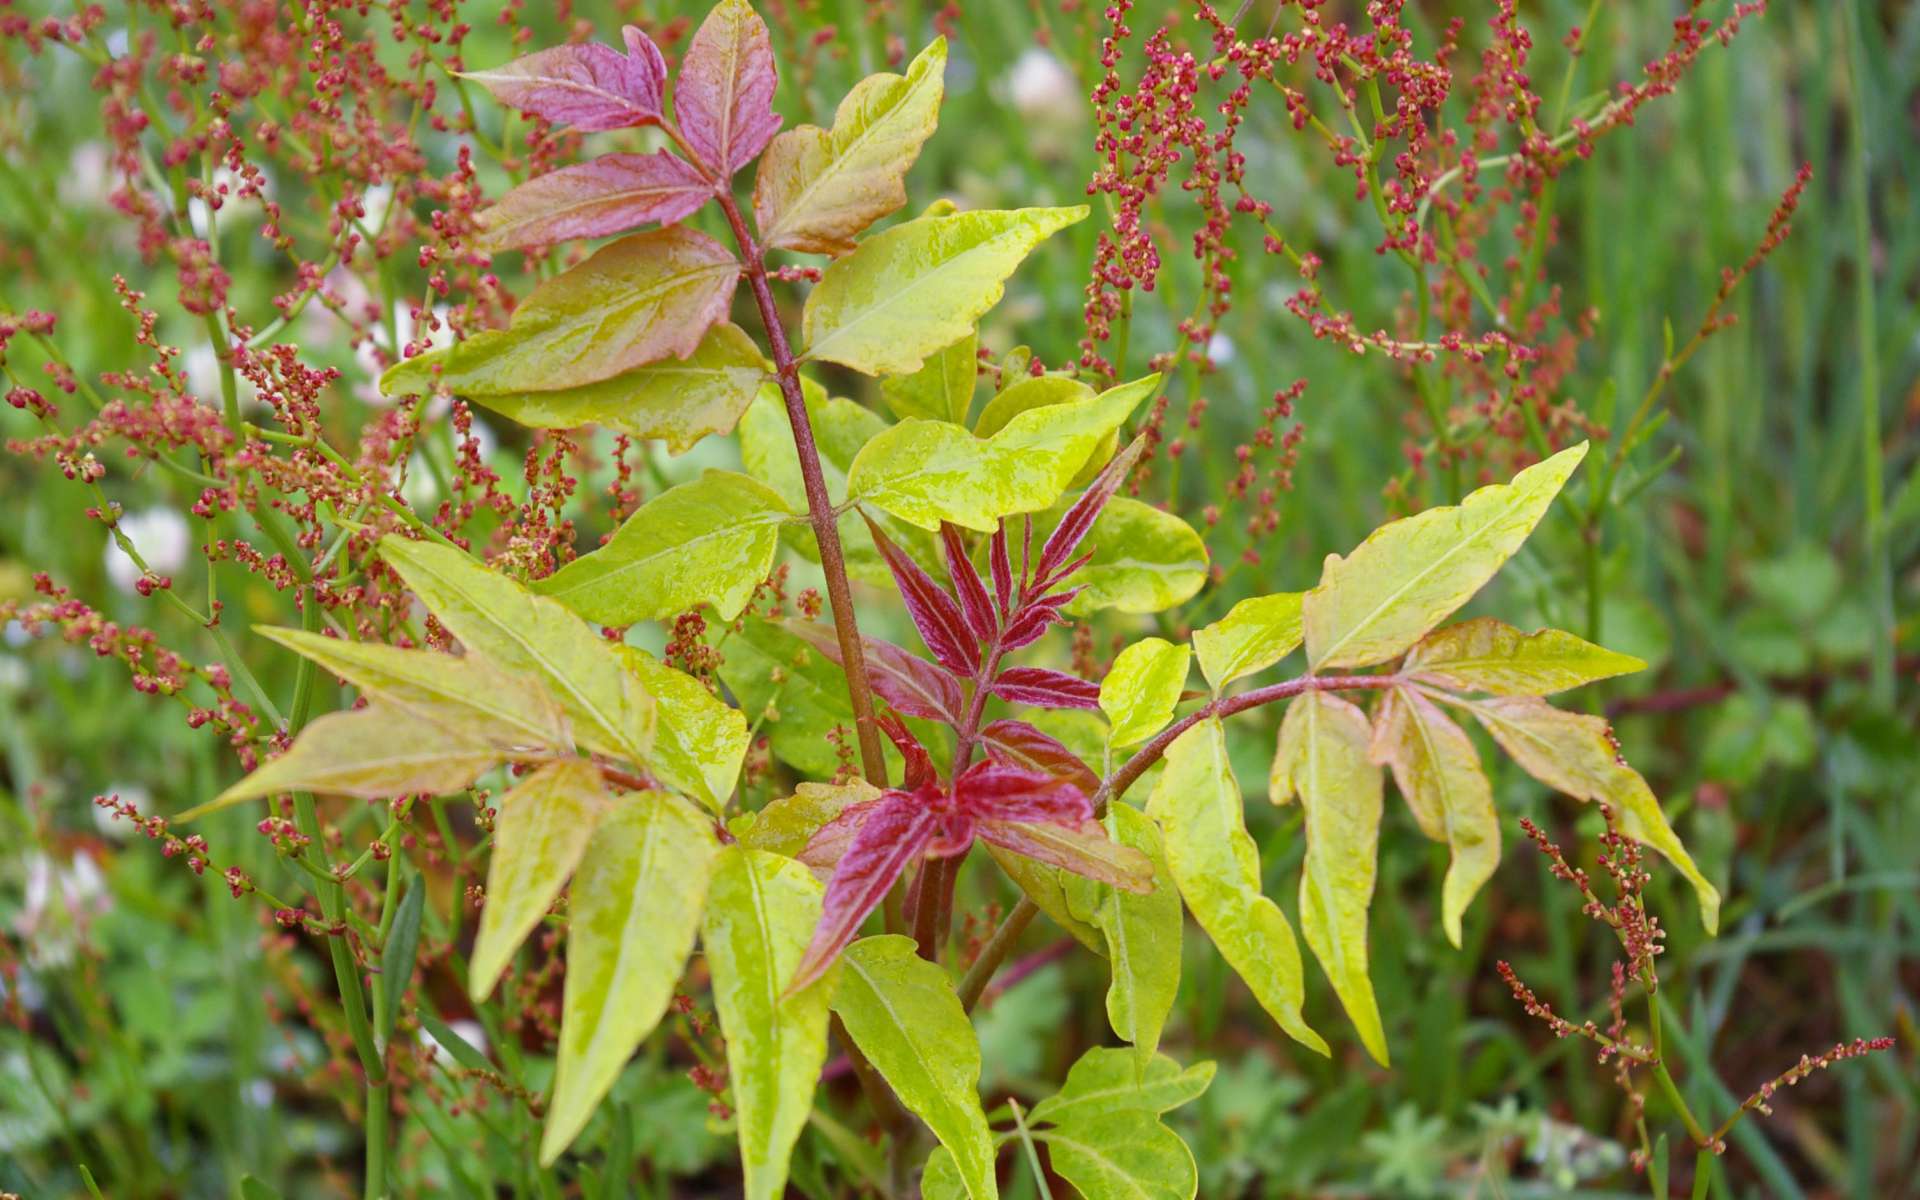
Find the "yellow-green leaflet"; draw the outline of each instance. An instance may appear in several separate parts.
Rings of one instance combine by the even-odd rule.
[[[1079,552],[1092,554],[1091,560],[1072,576],[1071,585],[1081,590],[1064,611],[1081,618],[1104,608],[1131,615],[1162,612],[1188,600],[1199,591],[1208,577],[1209,555],[1198,533],[1180,517],[1126,496],[1114,496],[1101,511]]]
[[[1150,1113],[1120,1108],[1112,1112],[1078,1114],[1073,1120],[1034,1134],[1048,1146],[1051,1164],[1086,1200],[1195,1200],[1199,1175],[1193,1155],[1180,1136]]]
[[[823,887],[803,865],[782,856],[736,844],[722,849],[716,868],[702,937],[713,984],[713,998],[724,1036],[745,1183],[744,1200],[776,1200],[783,1195],[793,1145],[807,1120],[818,1075],[826,1059],[829,1006],[840,967],[797,992],[784,995],[819,919]]]
[[[295,790],[350,795],[368,799],[394,797],[417,792],[440,794],[461,790],[506,757],[499,742],[471,732],[456,733],[409,710],[375,704],[363,709],[328,714],[310,723],[286,752],[269,761],[213,799],[174,818],[182,823],[246,800]]]
[[[1434,631],[1412,648],[1407,656],[1401,673],[1445,687],[1507,696],[1524,695],[1543,696],[1601,679],[1643,670],[1646,665],[1641,659],[1611,651],[1559,630],[1543,629],[1529,635],[1492,618],[1478,618]]]
[[[1138,810],[1125,803],[1113,803],[1103,821],[1115,843],[1140,852],[1151,862],[1155,887],[1151,892],[1133,893],[1077,876],[1064,877],[1069,899],[1104,936],[1111,973],[1105,1005],[1111,1027],[1117,1035],[1133,1045],[1138,1071],[1143,1074],[1153,1063],[1160,1037],[1178,993],[1184,921],[1179,894],[1169,874],[1158,825]]]
[[[597,768],[587,760],[575,758],[548,763],[493,802],[498,811],[488,869],[484,906],[469,965],[469,993],[476,1004],[484,1000],[528,933],[540,922],[577,866],[609,801]]]
[[[1351,702],[1312,689],[1291,700],[1282,725],[1270,781],[1270,799],[1283,804],[1298,796],[1305,808],[1307,845],[1300,887],[1300,912],[1303,931],[1370,1054],[1383,1066],[1389,1065],[1388,1050],[1368,971],[1367,912],[1373,895],[1382,804],[1382,776],[1368,756],[1370,732],[1366,716]]]
[[[838,106],[831,132],[806,124],[780,134],[768,145],[758,168],[753,196],[755,217],[765,245],[834,256],[854,249],[854,236],[876,220],[906,204],[904,176],[937,124],[947,52],[944,38],[938,38],[915,58],[904,77],[888,73],[872,75],[855,85]]]
[[[790,423],[778,390],[767,385],[751,405],[739,426],[742,461],[748,473],[778,491],[793,512],[807,512],[808,504]],[[803,397],[819,452],[822,473],[830,496],[846,495],[846,472],[862,447],[888,426],[880,414],[844,398],[830,398],[813,380],[803,379]],[[858,512],[848,511],[837,521],[843,554],[851,577],[891,588],[892,576],[875,545],[866,522]],[[929,570],[939,571],[939,555],[928,532],[880,512],[872,514],[890,537]],[[811,525],[796,522],[783,527],[782,536],[790,548],[815,563],[820,559]]]
[[[1347,557],[1328,555],[1320,584],[1304,599],[1304,632],[1310,666],[1315,670],[1373,665],[1402,653],[1475,594],[1525,540],[1588,450],[1585,441],[1519,473],[1510,484],[1483,486],[1458,505],[1437,507],[1379,528]]]
[[[299,629],[255,626],[253,631],[310,659],[372,697],[423,716],[443,728],[474,733],[483,740],[508,735],[502,746],[523,745],[559,752],[572,744],[561,707],[537,681],[503,671],[475,653],[459,657],[432,651],[403,649],[382,644],[351,642]]]
[[[796,858],[815,833],[848,806],[877,799],[881,792],[872,785],[856,778],[844,784],[805,782],[798,785],[793,795],[773,800],[760,810],[750,825],[735,834],[745,845]]]
[[[1061,495],[1101,443],[1153,388],[1157,375],[1118,386],[1083,403],[1050,405],[1021,412],[989,438],[981,439],[959,425],[913,418],[882,431],[864,446],[847,471],[848,499],[874,507],[924,529],[937,531],[943,521],[989,533],[1003,516],[1046,509]]]
[[[1448,844],[1452,859],[1444,882],[1442,920],[1448,938],[1456,948],[1462,945],[1462,913],[1495,869],[1500,858],[1500,835],[1490,787],[1474,747],[1466,733],[1423,695],[1413,689],[1396,687],[1385,693],[1376,709],[1370,753],[1373,760],[1391,768],[1398,788],[1425,836]]]
[[[718,848],[708,819],[680,799],[662,791],[623,795],[612,801],[576,871],[570,898],[566,979],[554,1090],[539,1153],[542,1164],[551,1164],[581,1130],[634,1051],[664,1014],[693,945]]]
[[[558,600],[588,620],[613,627],[666,618],[710,603],[723,621],[733,621],[774,566],[780,526],[791,514],[779,493],[747,475],[711,469],[696,480],[673,487],[650,500],[625,521],[606,545],[567,564],[554,574],[533,584],[533,590]]]
[[[508,329],[479,332],[454,345],[399,362],[383,375],[379,386],[384,394],[425,393],[439,386],[463,395],[504,394],[565,389],[590,384],[667,357],[685,358],[692,354],[710,327],[725,314],[739,274],[739,261],[713,238],[681,225],[623,237],[598,250],[586,260],[537,286],[514,311]]]
[[[1092,399],[1096,394],[1091,386],[1068,376],[1056,374],[1027,376],[1006,384],[991,398],[974,425],[974,432],[981,437],[990,437],[1001,430],[1015,417],[1032,409],[1061,404],[1080,404]],[[1108,434],[1095,449],[1069,486],[1085,487],[1118,449],[1118,429]]]
[[[633,674],[625,669],[610,643],[559,602],[533,594],[520,584],[449,547],[388,535],[380,541],[380,553],[427,607],[466,646],[510,670],[537,676],[560,702],[572,720],[576,742],[584,748],[636,762],[645,761],[651,749],[655,719],[655,701]]]
[[[921,1118],[953,1156],[965,1195],[972,1200],[991,1200],[998,1195],[994,1171],[995,1145],[978,1094],[981,1060],[978,1039],[945,969],[918,957],[912,938],[884,935],[855,941],[844,952],[833,1007],[854,1042],[907,1108]]]
[[[1123,649],[1100,685],[1099,703],[1110,724],[1109,744],[1115,748],[1131,746],[1149,739],[1169,722],[1183,691],[1192,651],[1159,638],[1147,638]]]
[[[658,701],[654,743],[647,763],[661,782],[698,800],[716,814],[723,812],[739,774],[750,740],[746,716],[717,697],[699,680],[665,664],[639,648],[619,643],[615,648],[625,666]]]
[[[805,354],[809,359],[835,362],[870,375],[907,374],[917,370],[928,355],[961,339],[1003,294],[1005,280],[1041,239],[1087,216],[1086,206],[974,212],[916,218],[866,238],[852,253],[833,262],[807,298],[803,315]]]
[[[1578,799],[1603,802],[1615,809],[1625,833],[1661,852],[1694,887],[1704,928],[1717,933],[1720,897],[1679,840],[1642,775],[1622,760],[1609,724],[1603,717],[1564,712],[1535,697],[1507,697],[1463,702],[1499,744],[1527,772],[1546,785]]]
[[[1123,1110],[1144,1112],[1156,1116],[1188,1103],[1205,1093],[1216,1074],[1216,1064],[1208,1060],[1183,1068],[1166,1054],[1153,1054],[1143,1069],[1132,1052],[1122,1048],[1096,1047],[1085,1052],[1070,1069],[1060,1091],[1035,1105],[1028,1119],[1033,1123],[1072,1123],[1090,1115]]]
[[[1280,593],[1241,600],[1223,618],[1193,633],[1192,641],[1201,669],[1216,693],[1230,681],[1258,672],[1288,656],[1301,642],[1303,593]]]
[[[1106,953],[1103,933],[1074,912],[1067,890],[1070,881],[1077,878],[1054,866],[988,844],[986,848],[1001,869],[1040,910],[1087,948],[1101,955]]]
[[[1262,891],[1257,848],[1244,826],[1240,792],[1228,761],[1224,731],[1217,718],[1196,723],[1172,742],[1165,756],[1165,769],[1151,795],[1146,812],[1162,826],[1167,867],[1190,911],[1264,1008],[1290,1037],[1326,1055],[1329,1051],[1325,1041],[1306,1024],[1300,1010],[1304,996],[1303,967],[1293,932],[1281,910]]]
[[[660,360],[595,382],[559,390],[469,394],[474,401],[527,427],[566,429],[593,424],[640,439],[662,439],[673,454],[681,454],[705,436],[732,430],[771,368],[750,336],[738,326],[724,321],[715,324],[686,360]]]
[[[978,375],[977,336],[971,330],[965,337],[929,355],[919,370],[909,375],[885,377],[881,383],[880,392],[882,401],[901,419],[917,417],[966,424],[970,412]]]

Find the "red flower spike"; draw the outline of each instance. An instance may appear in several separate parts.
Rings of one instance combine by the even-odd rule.
[[[971,678],[980,666],[980,648],[959,603],[907,554],[887,537],[877,523],[863,513],[874,541],[890,571],[911,618],[926,645],[939,663],[960,678]]]
[[[1089,797],[1098,789],[1099,777],[1089,766],[1061,742],[1029,723],[1010,719],[1003,719],[991,723],[981,730],[980,738],[989,753],[1073,785]]]
[[[635,26],[625,28],[627,55],[601,43],[559,46],[543,50],[491,70],[470,72],[464,75],[488,88],[502,103],[558,125],[569,125],[583,132],[603,131],[661,122],[666,72],[659,50]]]
[[[1099,706],[1099,686],[1063,672],[1038,667],[1015,667],[1002,672],[990,686],[993,694],[1010,702],[1045,708],[1098,710]]]
[[[965,699],[958,682],[940,669],[900,647],[876,638],[862,637],[864,656],[872,689],[902,714],[960,725]],[[780,624],[844,670],[837,637],[831,629],[806,621],[787,621]]]
[[[1012,591],[1012,575],[1008,541],[1003,520],[993,533],[990,545],[990,566],[998,609],[1003,618],[1011,617]]]
[[[989,758],[973,765],[959,777],[955,789],[956,802],[963,811],[980,820],[1077,824],[1093,818],[1089,797],[1076,786],[1044,772],[1014,762]]]
[[[787,986],[788,995],[818,979],[856,935],[864,919],[879,905],[903,871],[918,860],[940,830],[940,816],[916,793],[888,791],[863,815],[856,833],[841,855],[825,893],[821,919],[792,981]]]
[[[1116,492],[1144,451],[1147,435],[1143,434],[1114,456],[1077,501],[1070,507],[1043,546],[1038,565],[1039,576],[1045,580],[1059,566],[1067,562],[1092,527],[1099,514]]]
[[[903,788],[912,791],[937,782],[937,775],[930,758],[924,747],[898,717],[891,714],[880,714],[875,721],[893,742],[905,760]]]
[[[997,631],[993,608],[982,580],[967,552],[959,530],[951,524],[943,523],[941,533],[945,565],[967,625],[979,643],[989,643]]]

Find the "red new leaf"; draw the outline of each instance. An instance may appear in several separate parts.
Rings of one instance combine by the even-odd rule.
[[[937,782],[936,772],[925,748],[897,716],[890,714],[880,714],[875,721],[894,743],[904,759],[903,788],[912,791]]]
[[[1145,435],[1137,438],[1111,460],[1077,501],[1070,507],[1043,546],[1038,565],[1038,576],[1048,580],[1054,570],[1067,562],[1092,527],[1100,512],[1116,492],[1144,451]]]
[[[1002,672],[994,681],[991,689],[994,694],[1010,702],[1054,709],[1082,709],[1097,710],[1099,706],[1099,686],[1060,671],[1036,667],[1015,667]]]
[[[1093,818],[1088,794],[1072,783],[1056,777],[1050,773],[1007,760],[987,758],[962,773],[955,785],[955,798],[960,810],[977,819],[1018,822],[1045,822],[1075,824]]]
[[[859,827],[842,854],[824,895],[822,916],[788,991],[797,991],[820,977],[857,933],[862,922],[878,906],[901,873],[921,856],[940,828],[940,818],[915,794],[889,790],[864,814]],[[814,836],[824,834],[837,820]]]
[[[928,648],[939,662],[958,677],[971,678],[980,665],[980,647],[957,601],[906,553],[892,541],[870,517],[865,517],[872,537],[892,575],[912,620]]]
[[[1059,611],[1075,597],[1080,589],[1076,588],[1037,600],[1028,605],[1015,616],[1002,639],[1003,648],[1010,651],[1024,647],[1037,640],[1053,623],[1066,621]]]
[[[610,154],[539,176],[513,189],[478,215],[485,247],[497,251],[614,234],[651,222],[671,223],[695,211],[712,196],[712,185],[695,166],[662,150],[650,155]]]
[[[993,533],[990,545],[990,566],[998,608],[1003,617],[1011,616],[1012,594],[1012,578],[1008,542],[1003,520]]]
[[[872,800],[849,805],[815,831],[796,857],[801,862],[817,871],[832,871],[846,852],[866,817],[880,801]]]
[[[941,532],[945,565],[967,625],[980,643],[990,642],[997,628],[992,605],[982,579],[967,553],[964,542],[958,529],[951,524],[943,523]]]
[[[721,0],[697,30],[680,67],[674,94],[675,110],[686,145],[724,180],[759,154],[781,125],[781,118],[771,110],[778,79],[767,27],[745,0]]]
[[[1018,823],[982,820],[976,824],[977,837],[1007,850],[1131,892],[1147,893],[1154,889],[1152,863],[1142,852],[1110,840],[1100,822],[1090,819],[1071,825],[1048,823]]]
[[[980,739],[990,753],[1071,784],[1090,797],[1097,789],[1100,779],[1093,770],[1061,742],[1029,723],[1004,718],[991,723],[981,730]]]
[[[958,682],[934,665],[893,644],[874,638],[862,638],[864,657],[872,689],[902,714],[959,725],[965,700]],[[784,622],[786,628],[844,669],[837,638],[831,628],[803,621]]]
[[[661,54],[643,32],[629,25],[625,30],[628,54],[598,43],[560,46],[538,52],[492,70],[464,73],[464,77],[479,81],[504,103],[530,115],[585,131],[601,131],[661,122],[666,71]]]

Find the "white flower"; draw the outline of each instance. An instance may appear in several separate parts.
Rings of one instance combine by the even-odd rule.
[[[90,140],[78,144],[71,153],[67,168],[58,182],[57,193],[62,206],[71,210],[99,209],[113,185],[111,156],[108,147],[102,141]]]
[[[1030,47],[1017,59],[1008,76],[1009,93],[1014,107],[1024,117],[1056,117],[1066,114],[1078,114],[1082,100],[1075,80],[1052,53],[1039,47]]]
[[[118,527],[153,571],[161,575],[170,575],[180,570],[185,563],[192,539],[188,521],[171,508],[155,507],[124,515],[119,520]],[[110,537],[105,550],[104,566],[111,583],[122,592],[133,593],[141,576],[141,570],[121,549],[116,539]]]
[[[1217,364],[1224,364],[1232,361],[1235,355],[1235,346],[1231,338],[1224,334],[1216,332],[1210,338],[1206,347],[1206,355]]]
[[[39,970],[70,963],[87,924],[111,907],[111,897],[106,888],[104,877],[90,855],[81,852],[63,866],[43,852],[34,852],[27,860],[24,900],[13,927],[27,947],[28,961]]]

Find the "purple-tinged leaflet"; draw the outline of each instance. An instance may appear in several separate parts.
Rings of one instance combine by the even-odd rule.
[[[674,94],[674,108],[685,144],[724,181],[759,154],[780,127],[781,118],[770,108],[778,82],[768,29],[746,0],[721,0],[698,28],[681,63]]]
[[[876,638],[861,638],[871,686],[874,691],[902,714],[959,725],[965,700],[958,682],[944,671],[900,647]],[[844,670],[837,638],[833,630],[806,621],[789,621],[783,625]]]
[[[988,724],[980,733],[981,741],[990,753],[1071,784],[1090,797],[1098,788],[1100,778],[1089,766],[1061,742],[1029,723],[1012,719],[1001,719]]]
[[[1116,492],[1144,451],[1145,435],[1141,435],[1112,458],[1078,500],[1070,507],[1043,546],[1038,565],[1038,576],[1044,580],[1051,578],[1054,571],[1067,562],[1091,529],[1099,514]]]
[[[840,855],[824,897],[821,919],[792,981],[786,986],[789,994],[806,986],[822,975],[842,950],[857,934],[862,921],[878,906],[902,872],[920,858],[940,829],[940,818],[919,794],[889,790],[863,814],[857,831]],[[838,819],[815,835],[816,839],[839,823]]]
[[[488,250],[499,251],[614,234],[655,221],[668,225],[694,212],[712,196],[712,185],[695,166],[663,150],[647,155],[618,153],[606,155],[539,176],[510,190],[499,201],[477,215],[483,228],[482,243]]]
[[[960,531],[950,523],[943,523],[941,531],[943,554],[948,575],[953,585],[963,617],[977,641],[983,644],[991,642],[997,630],[993,607],[982,579],[967,553]]]
[[[890,539],[871,517],[865,517],[872,537],[888,567],[912,620],[929,650],[943,667],[960,678],[971,678],[980,666],[980,647],[957,601],[908,555]]]
[[[662,122],[666,67],[658,49],[639,29],[628,25],[624,31],[629,53],[625,54],[601,43],[555,46],[490,70],[463,73],[463,77],[482,83],[504,104],[558,125],[569,125],[582,131],[603,131]]]
[[[1010,702],[1051,709],[1078,709],[1099,710],[1099,686],[1060,671],[1037,667],[1014,667],[1000,673],[990,686],[993,694]]]
[[[990,547],[990,569],[994,584],[997,606],[1003,618],[1011,617],[1013,584],[1008,543],[1003,519],[992,536]]]

